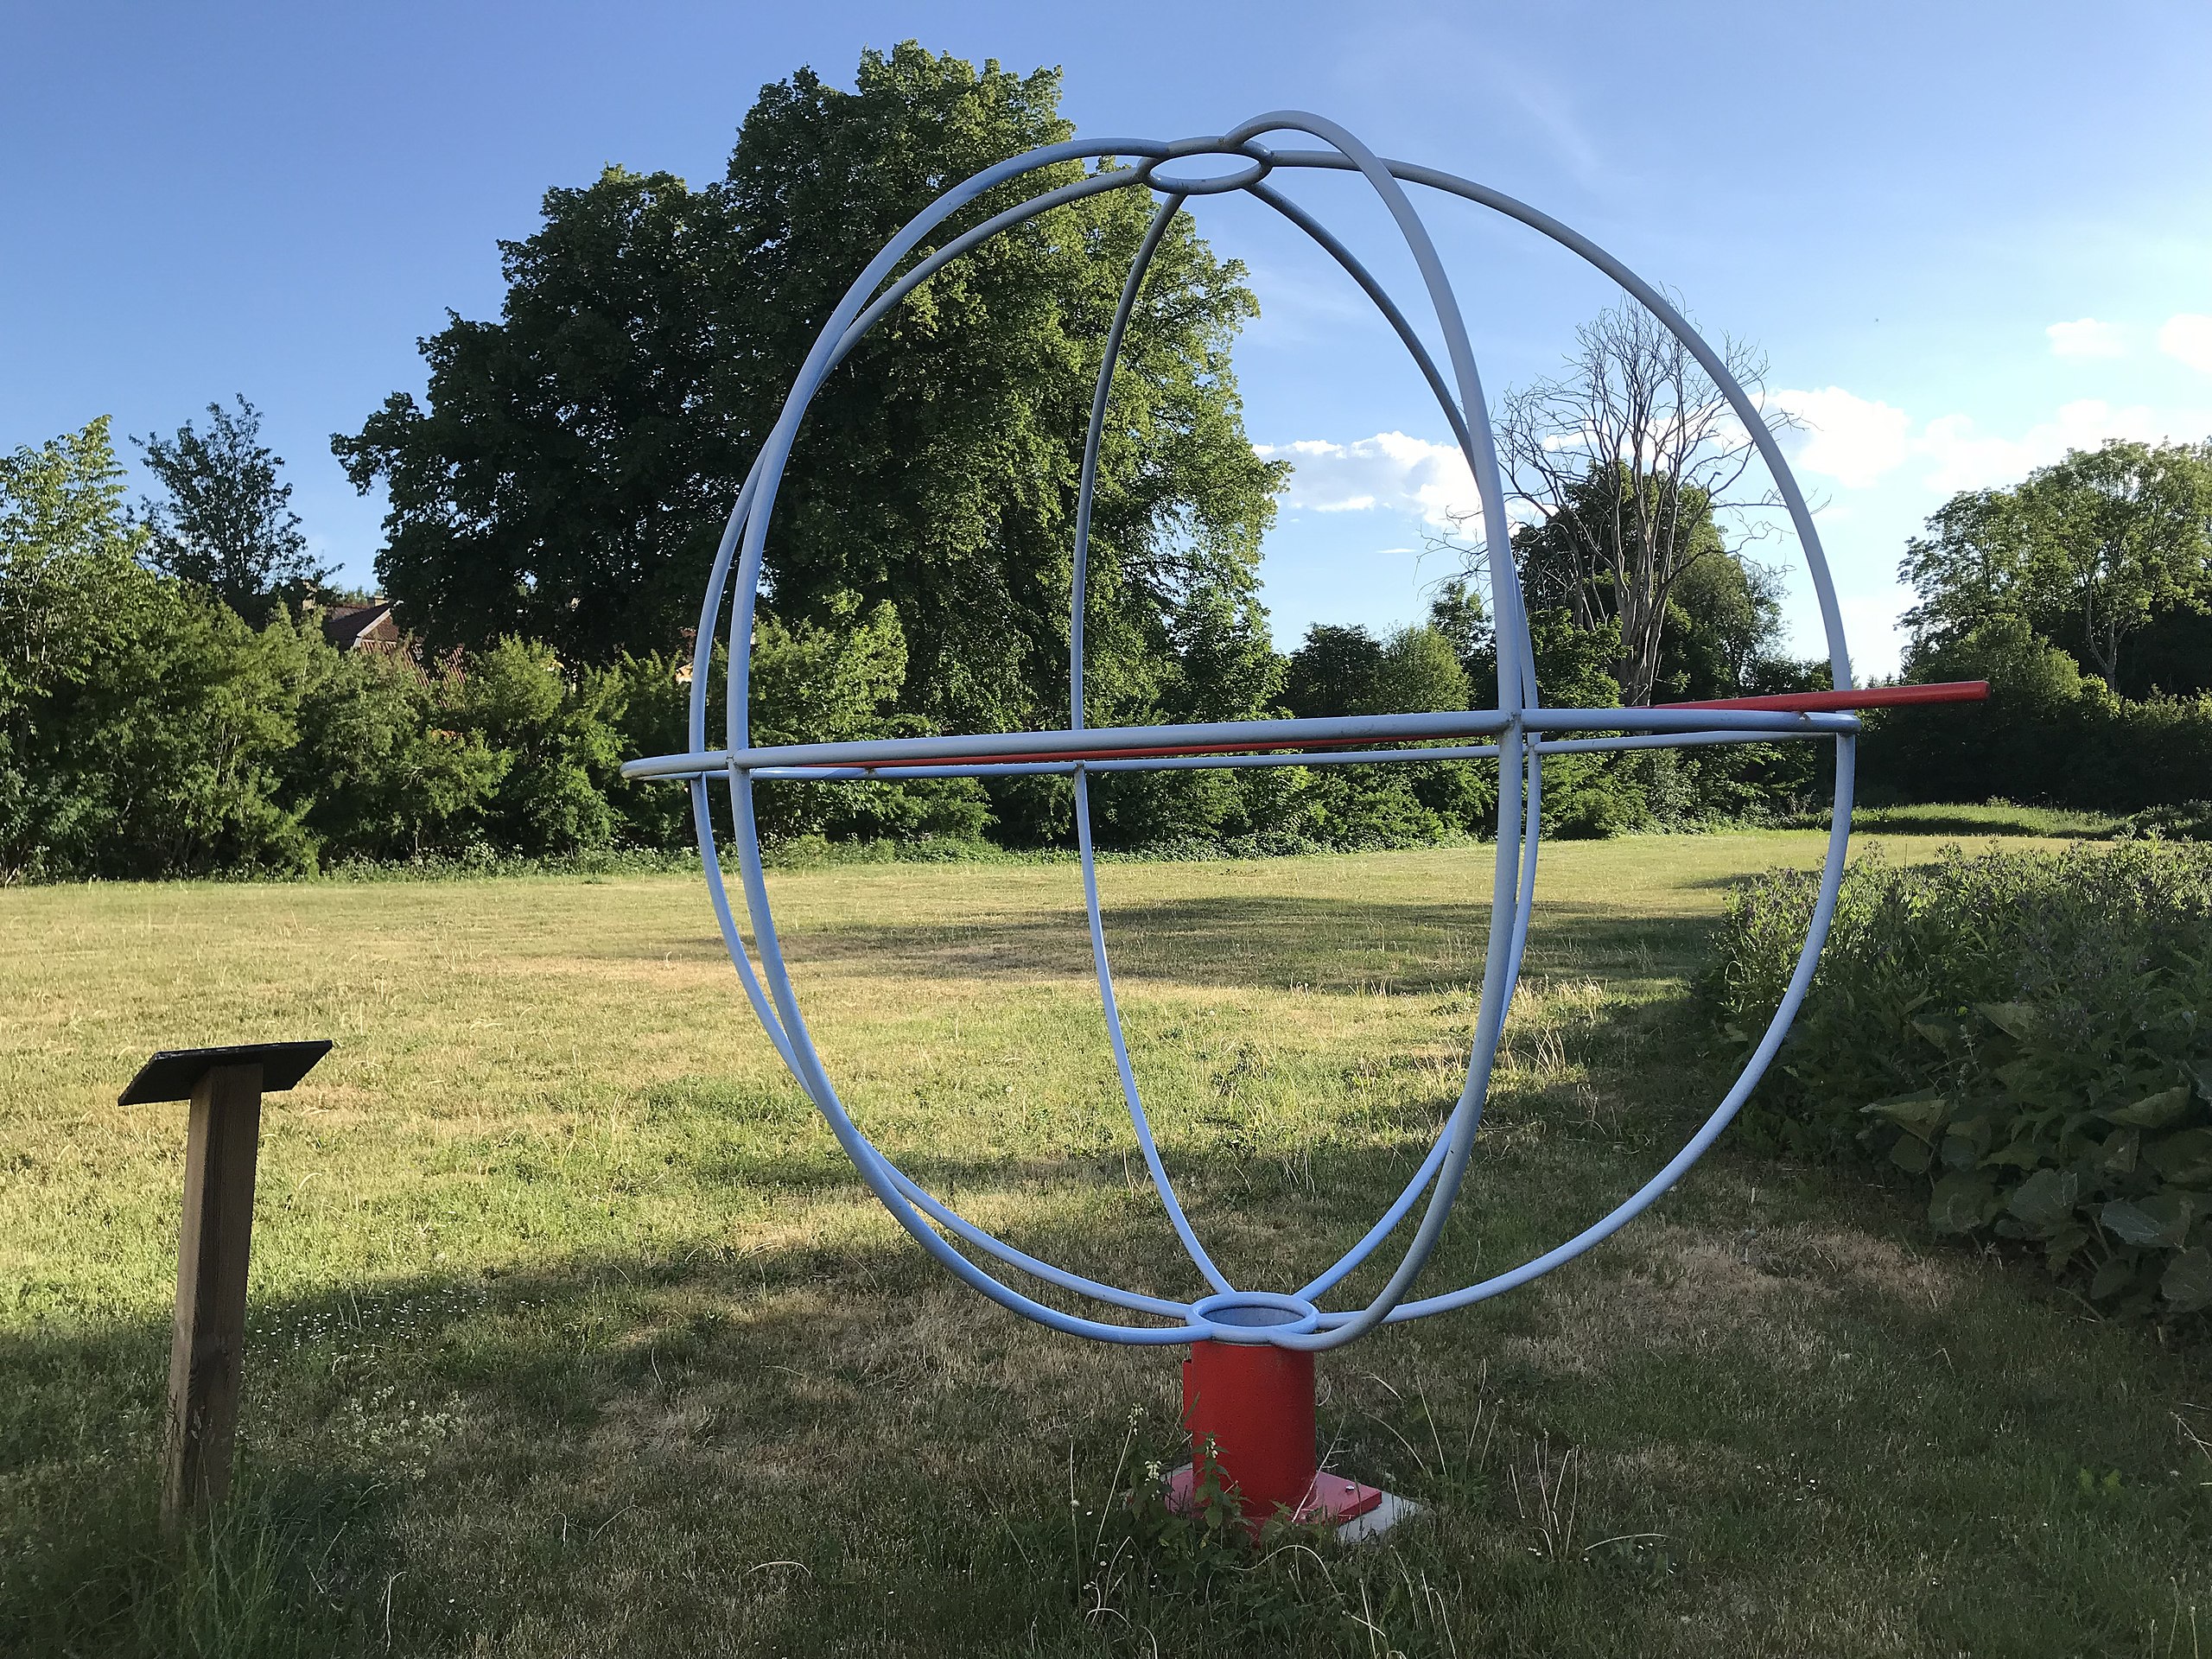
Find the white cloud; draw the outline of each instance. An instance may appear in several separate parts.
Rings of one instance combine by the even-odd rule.
[[[1837,386],[1814,391],[1780,390],[1770,394],[1768,400],[1798,418],[1804,429],[1792,439],[1796,467],[1827,476],[1850,489],[1869,486],[1907,459],[1910,418],[1905,412],[1884,403],[1865,399]]]
[[[2173,315],[2162,326],[2158,338],[2160,350],[2192,368],[2212,374],[2212,315],[2183,313]]]
[[[2212,410],[2113,404],[2100,398],[2075,399],[2014,436],[1985,432],[1967,414],[1950,412],[1917,425],[1907,411],[1834,385],[1816,390],[1778,390],[1767,401],[1796,416],[1802,429],[1783,435],[1795,468],[1853,490],[1871,487],[1917,459],[1932,464],[1917,486],[1936,494],[2014,484],[2035,469],[2115,439],[2152,442],[2198,438],[2212,428]],[[1261,458],[1289,461],[1294,468],[1281,500],[1293,510],[1325,513],[1383,512],[1400,514],[1471,542],[1482,539],[1479,503],[1470,469],[1457,447],[1391,431],[1344,443],[1317,439],[1253,447]],[[1517,524],[1540,517],[1535,504],[1509,496],[1507,513]],[[1827,502],[1820,508],[1822,524],[1839,525],[1850,515],[1846,508]],[[2212,366],[2212,317],[2204,324],[2206,363]]]
[[[1956,412],[1932,418],[1916,429],[1908,412],[1833,386],[1819,391],[1778,391],[1770,401],[1796,416],[1805,429],[1790,439],[1793,464],[1802,471],[1823,475],[1848,488],[1866,488],[1916,456],[1934,461],[1923,487],[1942,493],[2012,484],[2035,468],[2060,461],[2069,449],[2092,449],[2113,438],[2147,442],[2192,435],[2208,422],[2202,411],[2159,410],[2141,404],[2116,406],[2097,397],[2071,401],[2015,437],[1985,433],[1967,416]],[[2203,319],[2206,367],[2212,368],[2212,318]]]
[[[2127,349],[2124,330],[2119,326],[2085,317],[2079,320],[2051,323],[2045,330],[2054,356],[2077,359],[2107,359],[2125,356]]]
[[[2034,424],[2018,440],[1980,435],[1969,417],[1957,413],[1932,419],[1911,446],[1916,453],[1934,458],[1937,466],[1925,481],[1928,487],[1945,493],[2013,483],[2035,468],[2060,461],[2069,449],[2092,449],[2113,438],[2152,442],[2168,435],[2177,423],[2142,405],[2115,408],[2099,398],[2075,400],[2060,407],[2053,419]]]
[[[1288,507],[1321,512],[1362,512],[1380,508],[1414,515],[1440,530],[1452,528],[1457,519],[1463,535],[1479,537],[1479,505],[1471,470],[1455,445],[1430,442],[1394,430],[1344,444],[1318,439],[1254,447],[1262,458],[1288,460],[1294,467],[1283,501]]]

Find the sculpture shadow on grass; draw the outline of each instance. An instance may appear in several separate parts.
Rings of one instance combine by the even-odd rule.
[[[1347,990],[1370,988],[1384,974],[1393,989],[1413,994],[1442,994],[1467,988],[1480,980],[1489,913],[1487,904],[1446,900],[1415,903],[1276,895],[1223,895],[1104,906],[1107,947],[1116,978],[1234,988]],[[1094,967],[1079,911],[987,914],[938,922],[849,920],[785,926],[784,946],[802,986],[810,973],[867,970],[920,981],[1090,978]],[[1687,975],[1697,968],[1713,918],[1624,916],[1598,903],[1540,899],[1526,960],[1527,971],[1539,975],[1564,967],[1582,973],[1623,968]],[[719,940],[685,941],[702,956],[720,955]]]

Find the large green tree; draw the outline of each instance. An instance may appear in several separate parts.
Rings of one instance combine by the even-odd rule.
[[[1924,655],[1972,635],[1994,622],[2014,618],[2074,653],[2081,664],[2119,687],[2128,643],[2163,614],[2212,607],[2212,444],[2149,444],[2116,441],[2036,471],[2013,489],[1961,493],[1944,505],[1909,546],[1899,573],[1921,599],[1905,619]]]
[[[1811,665],[1791,662],[1783,655],[1783,574],[1721,548],[1685,568],[1670,592],[1662,639],[1657,687],[1666,700],[1705,699],[1793,689]]]
[[[498,321],[452,321],[423,346],[430,370],[426,402],[399,393],[335,448],[358,485],[389,490],[383,582],[433,644],[480,644],[507,632],[543,638],[578,662],[672,647],[690,621],[728,508],[808,346],[845,287],[892,233],[952,182],[997,160],[1069,137],[1054,70],[1020,75],[906,46],[863,56],[852,92],[804,71],[766,88],[745,120],[724,181],[697,189],[671,175],[610,170],[590,187],[548,192],[541,230],[503,248],[509,289]],[[796,626],[895,609],[908,660],[899,706],[944,724],[1012,728],[1064,721],[1070,547],[1080,448],[1104,332],[1151,207],[1148,193],[1131,189],[1058,210],[989,244],[930,279],[830,379],[816,403],[785,478],[767,543],[768,613]],[[1247,607],[1278,475],[1245,442],[1228,348],[1254,305],[1237,264],[1214,257],[1183,217],[1163,241],[1128,334],[1104,442],[1090,582],[1091,716],[1116,719],[1152,708],[1175,690],[1183,611]],[[1001,192],[942,228],[940,242],[1007,203]],[[1024,189],[1079,177],[1068,163]]]
[[[240,393],[235,415],[218,403],[208,404],[209,427],[204,434],[188,422],[169,438],[151,435],[138,440],[147,466],[164,486],[162,498],[143,498],[140,511],[148,532],[144,556],[160,571],[212,593],[237,613],[257,620],[279,594],[296,599],[331,574],[313,561],[297,515],[289,506],[292,486],[278,479],[283,460],[259,441],[260,413]]]

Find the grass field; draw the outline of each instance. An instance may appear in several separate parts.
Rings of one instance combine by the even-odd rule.
[[[1986,804],[1944,804],[1878,806],[1858,805],[1853,815],[1853,832],[1897,836],[2003,837],[2027,836],[2050,840],[2100,840],[2113,838],[2123,821],[2110,814],[1991,801]],[[1792,827],[1826,827],[1833,814],[1826,810],[1808,816]]]
[[[1653,1214],[1594,1255],[1506,1301],[1382,1334],[1321,1363],[1331,1460],[1426,1506],[1382,1544],[1332,1556],[1292,1548],[1193,1592],[1125,1535],[1116,1472],[1173,1452],[1173,1356],[1050,1338],[954,1287],[869,1200],[743,1007],[696,879],[658,876],[346,885],[117,887],[0,892],[0,1649],[14,1653],[734,1654],[2192,1655],[2212,1611],[2212,1366],[2141,1327],[2101,1323],[2022,1266],[1926,1242],[1910,1200],[1848,1170],[1789,1168],[1728,1142]],[[1412,1166],[1459,1082],[1482,942],[1489,855],[1478,849],[1234,863],[1113,866],[1102,877],[1136,1064],[1197,1224],[1239,1280],[1287,1288],[1355,1237]],[[910,1172],[1027,1249],[1165,1294],[1193,1290],[1135,1162],[1103,1038],[1072,867],[978,865],[798,870],[773,877],[810,1019],[855,1115]],[[1678,1025],[1681,990],[1732,877],[1819,854],[1816,834],[1644,838],[1548,849],[1529,967],[1466,1194],[1430,1283],[1508,1264],[1574,1230],[1654,1169],[1707,1104],[1712,1078]],[[150,1521],[181,1162],[181,1109],[115,1107],[118,1087],[153,1047],[310,1035],[338,1050],[264,1118],[239,1497],[215,1536],[166,1554]]]

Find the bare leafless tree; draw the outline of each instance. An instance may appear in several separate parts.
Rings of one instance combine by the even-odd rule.
[[[1621,637],[1616,673],[1625,704],[1649,703],[1659,667],[1661,639],[1669,594],[1686,569],[1723,546],[1716,520],[1729,517],[1756,536],[1758,509],[1777,505],[1750,435],[1695,358],[1655,315],[1630,299],[1580,327],[1564,374],[1507,391],[1496,424],[1500,455],[1511,492],[1540,515],[1512,538],[1532,604],[1567,608],[1578,626],[1596,631],[1617,621]],[[1757,350],[1725,336],[1719,347],[1729,371],[1758,400],[1767,365]],[[1770,429],[1792,424],[1788,415],[1770,409],[1764,416]]]

